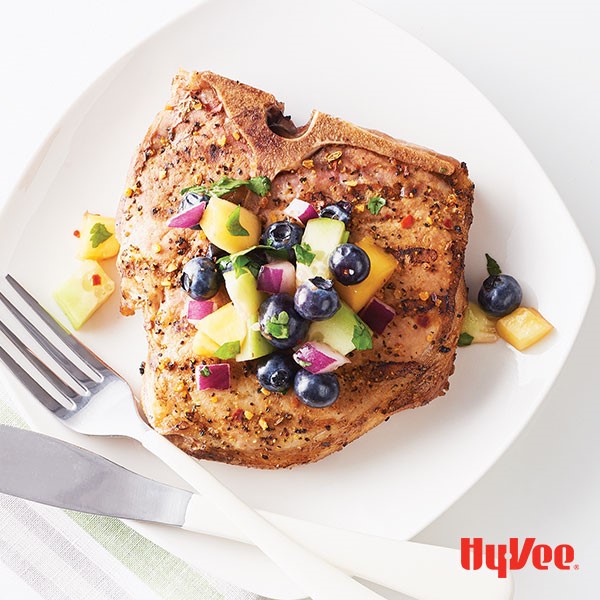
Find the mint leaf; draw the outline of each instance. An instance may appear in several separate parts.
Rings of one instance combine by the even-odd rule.
[[[473,341],[474,337],[468,333],[466,332],[462,332],[459,337],[458,340],[458,345],[459,347],[470,346]]]
[[[249,189],[253,192],[262,197],[269,193],[271,186],[271,182],[269,178],[265,176],[258,176],[250,179],[247,183]]]
[[[501,269],[497,262],[490,255],[486,253],[485,255],[487,263],[487,271],[490,276],[495,276],[501,274]]]
[[[234,236],[241,237],[245,237],[250,235],[248,231],[241,225],[240,220],[241,207],[238,205],[232,212],[229,216],[226,221],[226,228],[229,233]]]
[[[363,350],[372,349],[372,336],[370,331],[364,322],[356,315],[356,323],[354,327],[352,341],[354,345],[357,350]]]
[[[268,333],[277,339],[287,339],[289,336],[289,314],[285,311],[281,311],[280,313],[271,317],[267,322],[265,328]]]
[[[97,248],[101,244],[110,238],[113,234],[109,232],[105,225],[101,223],[95,223],[90,230],[90,239],[92,248]]]
[[[227,360],[236,357],[240,352],[240,341],[231,341],[223,344],[214,352],[215,356],[223,360]]]
[[[309,244],[305,243],[301,243],[293,246],[294,251],[296,255],[297,262],[298,262],[307,266],[311,265],[315,257],[315,253],[312,252]]]
[[[369,200],[367,204],[367,209],[374,215],[378,215],[381,210],[388,202],[380,196],[372,196]]]
[[[199,370],[199,374],[204,377],[209,377],[211,374],[210,370],[208,366],[204,366],[203,368]]]

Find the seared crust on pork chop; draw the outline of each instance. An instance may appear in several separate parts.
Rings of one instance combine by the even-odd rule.
[[[340,449],[399,410],[424,405],[447,390],[466,301],[464,256],[472,214],[473,187],[465,163],[315,111],[307,126],[298,130],[282,116],[283,106],[272,95],[209,72],[180,72],[174,79],[170,101],[156,117],[132,162],[117,218],[117,233],[121,246],[118,265],[122,276],[122,313],[143,312],[148,345],[141,404],[150,425],[195,457],[260,468],[278,468],[316,461]],[[195,366],[212,361],[195,356],[191,345],[196,329],[185,317],[186,295],[179,283],[182,266],[192,257],[206,253],[208,241],[201,231],[168,228],[167,222],[178,210],[181,188],[215,181],[224,176],[243,179],[265,174],[273,181],[270,193],[262,199],[243,187],[227,197],[259,215],[264,225],[285,218],[282,211],[295,198],[306,200],[318,208],[344,199],[354,204],[350,242],[368,235],[399,261],[395,273],[377,296],[395,309],[397,315],[382,335],[374,335],[373,349],[349,354],[351,362],[338,370],[341,394],[331,407],[319,409],[303,406],[292,392],[264,394],[256,380],[255,364],[230,361],[232,386],[227,391],[197,391],[194,375]],[[365,209],[366,201],[377,194],[388,202],[376,216]],[[221,305],[228,301],[224,289],[213,299]]]

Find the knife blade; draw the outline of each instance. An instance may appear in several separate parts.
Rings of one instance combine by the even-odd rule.
[[[129,470],[99,455],[69,443],[45,435],[0,424],[0,492],[48,505],[93,514],[171,525],[198,532],[248,543],[223,515],[216,511],[199,495],[152,480]],[[379,537],[331,527],[264,511],[258,511],[270,522],[317,554],[349,573],[418,599],[439,600],[507,600],[512,598],[512,578],[498,579],[495,572],[484,568],[477,571],[466,571],[460,567],[460,553],[453,549]]]
[[[99,455],[79,447],[42,434],[5,425],[0,425],[0,492],[48,505],[82,512],[127,519],[156,522],[182,527],[192,493],[151,480],[114,463]]]

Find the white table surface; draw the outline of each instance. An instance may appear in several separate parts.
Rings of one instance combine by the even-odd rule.
[[[600,4],[594,0],[493,0],[420,0],[361,0],[432,47],[465,74],[490,99],[524,139],[557,188],[584,235],[596,261],[600,265],[600,200],[591,174],[598,169],[600,128]],[[548,544],[571,543],[581,570],[539,572],[531,568],[515,574],[518,600],[585,600],[600,597],[600,520],[597,513],[600,506],[600,401],[591,375],[598,366],[597,338],[600,334],[600,295],[597,289],[584,327],[565,368],[539,411],[506,454],[466,495],[417,537],[421,541],[456,546],[462,536],[479,536],[500,543],[511,537],[533,536]],[[105,68],[139,40],[195,4],[195,0],[85,0],[24,0],[3,4],[0,20],[0,114],[4,116],[0,149],[0,204],[6,199],[30,156],[65,109]],[[17,589],[6,580],[0,583],[1,597],[18,597]]]

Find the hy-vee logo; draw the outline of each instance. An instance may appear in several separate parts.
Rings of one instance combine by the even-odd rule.
[[[562,570],[578,569],[578,565],[573,564],[574,560],[574,549],[571,545],[565,544],[558,545],[554,548],[546,544],[536,544],[536,538],[524,538],[522,545],[518,538],[510,538],[508,544],[484,544],[483,538],[461,538],[461,566],[467,570],[479,570],[484,564],[488,568],[497,572],[499,578],[506,578],[508,571],[519,570],[525,567],[529,563],[538,570],[548,570],[550,565]]]

